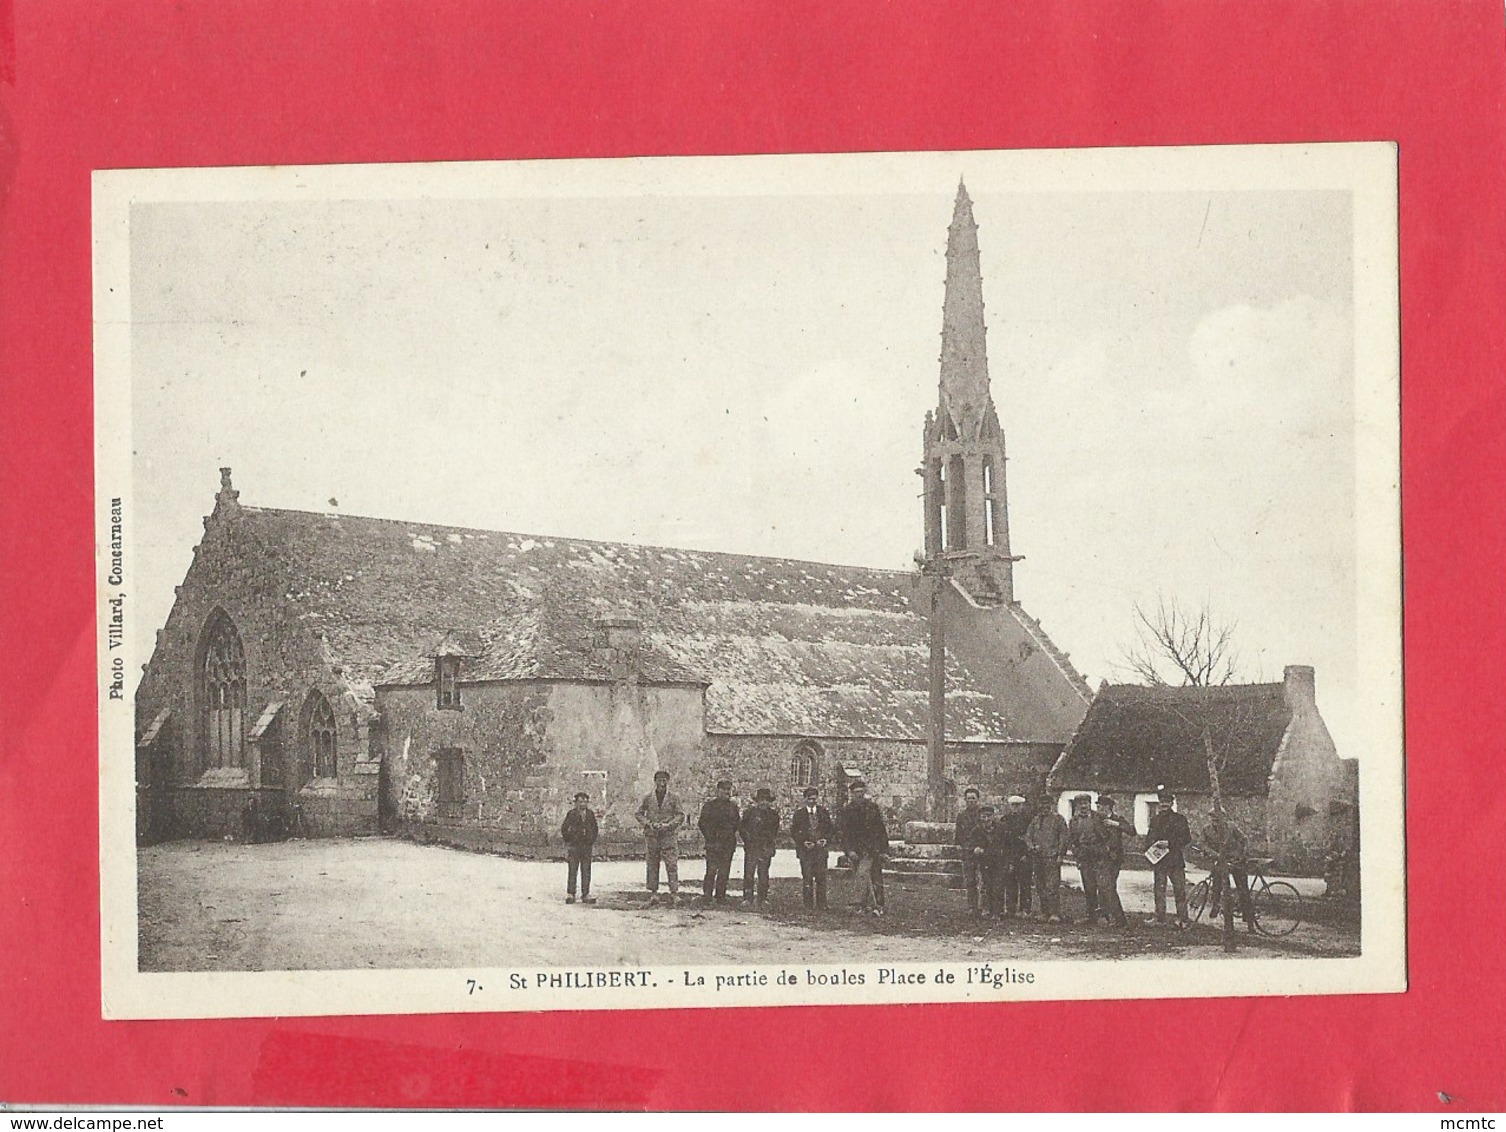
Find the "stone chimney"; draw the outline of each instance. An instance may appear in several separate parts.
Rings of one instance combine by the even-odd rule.
[[[1315,683],[1315,671],[1312,666],[1300,665],[1289,665],[1284,668],[1284,694],[1287,705],[1295,712],[1316,712]]]

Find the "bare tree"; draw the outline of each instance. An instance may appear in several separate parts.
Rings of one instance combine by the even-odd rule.
[[[1149,611],[1138,603],[1134,605],[1136,642],[1123,650],[1123,665],[1143,684],[1161,686],[1174,685],[1209,687],[1227,684],[1235,680],[1239,666],[1239,655],[1235,644],[1236,622],[1215,617],[1206,602],[1194,609],[1188,609],[1175,599],[1160,595],[1154,609]]]
[[[1237,623],[1214,615],[1206,601],[1191,610],[1175,599],[1159,594],[1153,611],[1134,604],[1136,642],[1122,650],[1122,665],[1147,686],[1215,688],[1233,683],[1239,675],[1240,659],[1235,642]],[[1212,703],[1181,708],[1168,703],[1170,710],[1189,728],[1198,733],[1203,750],[1212,804],[1216,812],[1224,812],[1222,780],[1231,752],[1243,732],[1251,725],[1250,709],[1234,699],[1216,721]],[[1233,916],[1234,892],[1229,886],[1223,902],[1223,946],[1231,952],[1236,947]]]
[[[1215,615],[1206,601],[1192,609],[1175,599],[1159,594],[1154,610],[1134,604],[1136,641],[1122,650],[1122,663],[1141,683],[1152,686],[1217,687],[1233,683],[1240,675],[1240,658],[1235,642],[1238,623]],[[1222,809],[1221,770],[1225,768],[1230,748],[1247,723],[1245,710],[1235,704],[1232,717],[1219,727],[1212,726],[1207,708],[1195,718],[1180,710],[1172,709],[1185,724],[1200,731],[1214,805]]]

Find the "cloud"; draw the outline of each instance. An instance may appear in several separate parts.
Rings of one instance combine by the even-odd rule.
[[[1200,320],[1188,340],[1187,352],[1196,380],[1231,397],[1238,407],[1271,407],[1262,417],[1276,416],[1289,422],[1300,416],[1349,420],[1352,397],[1352,320],[1347,311],[1300,294],[1265,308],[1238,303],[1211,311]]]

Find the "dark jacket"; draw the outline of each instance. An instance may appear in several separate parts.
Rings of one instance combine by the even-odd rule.
[[[1203,846],[1217,857],[1217,862],[1227,868],[1245,869],[1248,858],[1248,841],[1242,829],[1231,821],[1214,819],[1205,829]]]
[[[596,816],[589,807],[582,811],[572,807],[567,813],[561,827],[561,838],[571,848],[582,849],[591,848],[598,836],[598,828]]]
[[[1104,831],[1107,860],[1114,865],[1121,865],[1124,857],[1124,836],[1134,836],[1133,823],[1128,819],[1116,814],[1112,816],[1100,811],[1095,815],[1099,820]]]
[[[712,798],[703,803],[698,820],[698,827],[708,847],[727,847],[736,845],[741,815],[738,805],[730,799]]]
[[[840,832],[843,849],[848,853],[861,854],[888,854],[888,834],[882,811],[878,805],[870,799],[864,799],[850,803],[841,810]]]
[[[1068,824],[1067,848],[1072,851],[1075,859],[1079,864],[1101,863],[1109,860],[1107,831],[1099,814],[1091,812],[1083,816],[1074,816]]]
[[[1150,820],[1147,839],[1150,844],[1165,841],[1169,852],[1161,860],[1160,867],[1171,869],[1185,866],[1184,848],[1191,842],[1190,828],[1186,816],[1163,806]]]
[[[1015,858],[1010,835],[1003,822],[997,820],[991,829],[985,824],[980,829],[980,846],[983,851],[981,859],[985,866],[1001,865]],[[1023,842],[1021,842],[1021,853],[1023,850]]]
[[[778,812],[773,806],[765,808],[755,804],[749,806],[742,813],[739,827],[745,851],[756,856],[772,856],[775,851],[775,842],[779,833],[780,821]]]
[[[803,805],[792,814],[790,830],[797,852],[802,855],[811,854],[823,854],[828,851],[836,837],[835,826],[830,812],[824,807],[815,807],[814,815]],[[806,842],[813,842],[824,839],[828,845],[806,847]]]
[[[957,845],[965,851],[984,846],[983,832],[984,820],[980,807],[969,809],[965,807],[956,815],[954,838]]]
[[[1026,835],[1033,816],[1027,811],[1016,812],[1009,812],[1003,815],[998,824],[1004,835],[1007,854],[1012,860],[1022,857],[1027,853]]]

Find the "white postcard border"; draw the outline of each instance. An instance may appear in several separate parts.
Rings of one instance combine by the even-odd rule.
[[[1398,257],[1396,147],[1388,142],[954,153],[679,157],[389,165],[96,171],[94,175],[94,288],[102,1010],[107,1019],[751,1006],[1373,993],[1405,990],[1405,874],[1402,740]],[[1088,960],[992,963],[987,983],[965,963],[790,965],[796,984],[782,984],[782,965],[649,969],[647,986],[636,985],[643,969],[622,969],[636,984],[613,987],[611,969],[523,969],[149,973],[137,970],[137,860],[135,840],[134,675],[146,658],[135,656],[129,623],[112,645],[109,629],[115,611],[129,619],[132,552],[130,206],[145,201],[392,199],[557,195],[566,182],[574,196],[937,192],[964,163],[974,191],[1345,190],[1353,192],[1355,239],[1356,475],[1360,678],[1376,697],[1368,717],[1361,789],[1363,903],[1360,957],[1330,959]],[[927,977],[923,983],[878,981],[883,970]],[[814,985],[808,973],[839,978],[845,972],[865,979]],[[763,975],[764,985],[715,981]],[[564,975],[584,985],[557,986]]]

